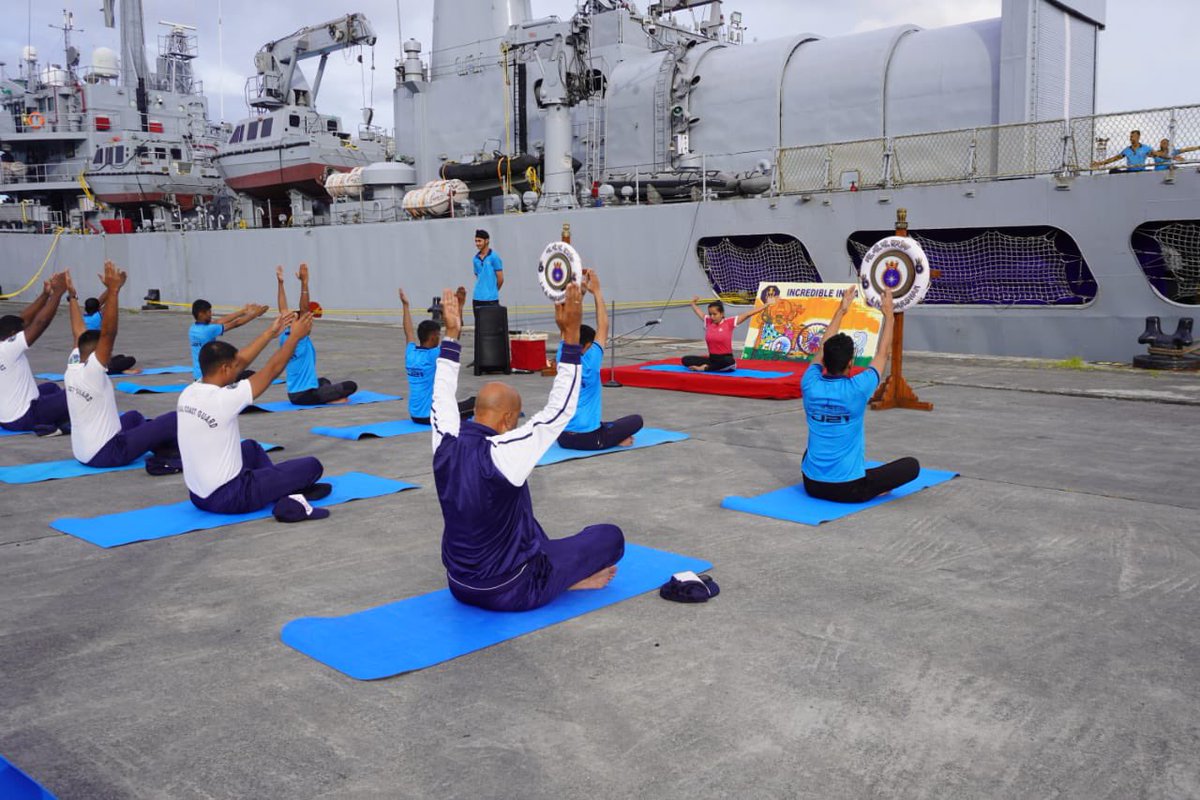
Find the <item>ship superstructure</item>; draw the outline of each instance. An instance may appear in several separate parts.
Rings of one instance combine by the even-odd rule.
[[[192,63],[197,54],[196,39],[188,25],[165,22],[154,72],[146,60],[141,0],[105,0],[104,11],[109,27],[120,21],[123,54],[97,47],[88,66],[81,66],[81,52],[72,44],[73,14],[63,12],[64,57],[61,63],[42,64],[34,47],[25,47],[18,76],[5,81],[0,96],[0,146],[4,153],[0,192],[17,202],[0,206],[0,224],[30,227],[62,225],[81,230],[97,229],[97,223],[109,219],[126,220],[118,229],[155,229],[180,224],[184,214],[211,200],[224,186],[212,162],[219,131],[210,123],[202,85],[194,77]]]
[[[1200,305],[1200,174],[1195,157],[1172,152],[1200,142],[1200,106],[1095,115],[1096,44],[1105,23],[1104,0],[1004,0],[1001,18],[931,30],[908,25],[830,38],[803,32],[746,44],[739,14],[707,0],[665,0],[640,11],[626,0],[587,0],[571,18],[534,18],[529,0],[435,0],[432,49],[410,38],[395,72],[395,161],[375,163],[329,181],[336,199],[326,204],[312,185],[301,214],[289,189],[286,213],[255,197],[252,213],[224,220],[226,231],[137,235],[124,243],[131,275],[166,298],[208,297],[215,302],[236,302],[248,272],[287,253],[299,260],[337,262],[321,304],[345,316],[388,307],[378,287],[400,283],[415,297],[469,281],[472,231],[486,226],[507,266],[504,299],[521,327],[547,325],[551,316],[532,269],[542,248],[567,223],[586,260],[604,270],[606,291],[620,302],[618,330],[658,318],[664,335],[695,335],[694,322],[679,303],[697,293],[745,303],[765,281],[853,282],[865,247],[891,231],[897,207],[907,207],[912,230],[940,271],[924,304],[907,312],[909,347],[943,351],[1124,360],[1143,350],[1136,340],[1150,314],[1170,323]],[[242,141],[269,118],[269,140],[292,123],[277,116],[303,106],[290,60],[277,57],[265,74],[282,77],[272,105],[241,125]],[[1111,172],[1092,166],[1120,152],[1135,128],[1155,148],[1166,138],[1169,154],[1144,170]],[[20,263],[0,267],[2,285],[24,282],[50,245],[46,238],[0,234]],[[56,256],[81,261],[108,245],[70,235],[59,242]]]

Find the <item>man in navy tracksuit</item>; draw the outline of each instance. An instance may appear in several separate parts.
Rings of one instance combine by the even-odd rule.
[[[497,611],[521,611],[543,606],[568,589],[601,588],[611,580],[625,547],[621,529],[609,524],[591,525],[572,537],[550,540],[534,517],[527,479],[543,454],[551,447],[574,414],[580,390],[580,328],[582,305],[579,287],[571,285],[564,302],[556,305],[556,318],[564,343],[557,375],[546,407],[519,428],[522,401],[517,391],[498,381],[485,385],[477,397],[474,421],[461,421],[456,396],[461,348],[457,341],[462,325],[458,298],[448,289],[442,294],[446,333],[436,368],[431,416],[434,475],[444,519],[442,554],[451,593],[463,603]]]

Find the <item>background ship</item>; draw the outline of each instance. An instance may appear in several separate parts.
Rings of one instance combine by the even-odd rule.
[[[1200,300],[1200,176],[1193,162],[1171,161],[1165,169],[1117,174],[1090,170],[1090,164],[1120,151],[1134,127],[1150,142],[1200,143],[1200,109],[1194,106],[1095,116],[1096,45],[1105,21],[1104,1],[1005,0],[1000,19],[929,30],[903,26],[827,39],[808,33],[743,44],[741,19],[710,0],[668,0],[641,13],[624,0],[588,0],[571,19],[533,18],[528,0],[436,0],[431,56],[414,40],[404,41],[395,94],[395,161],[366,167],[353,191],[304,206],[285,229],[259,230],[264,213],[239,214],[248,230],[202,230],[101,237],[69,234],[57,241],[54,263],[85,263],[112,256],[127,266],[136,284],[178,301],[243,302],[257,268],[267,292],[274,263],[303,261],[318,266],[315,293],[342,316],[379,317],[398,283],[415,296],[432,296],[444,285],[468,282],[473,230],[487,226],[508,267],[504,293],[518,327],[545,326],[550,316],[534,277],[535,258],[566,222],[586,259],[604,272],[607,293],[619,301],[619,331],[661,318],[660,334],[695,335],[691,315],[676,308],[695,293],[747,301],[761,280],[852,282],[863,250],[890,229],[897,207],[907,207],[912,229],[941,273],[926,303],[908,314],[908,346],[937,351],[1126,360],[1142,349],[1136,341],[1146,315],[1181,316]],[[0,282],[6,290],[24,284],[51,247],[48,237],[4,232]],[[444,205],[449,218],[404,213],[396,199],[453,171],[469,194]],[[262,200],[243,193],[238,205],[261,208]],[[682,22],[697,8],[705,14],[695,26]]]

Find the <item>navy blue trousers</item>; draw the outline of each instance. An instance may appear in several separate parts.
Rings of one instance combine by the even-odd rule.
[[[32,400],[27,412],[21,417],[8,423],[0,423],[0,427],[14,431],[33,431],[39,428],[53,429],[70,422],[66,392],[55,383],[42,383],[38,385],[39,397]]]
[[[317,482],[323,473],[323,467],[315,457],[303,457],[274,464],[260,444],[250,438],[241,443],[243,472],[217,489],[206,499],[189,492],[193,504],[202,510],[225,514],[241,514],[260,510],[291,494],[300,493]]]
[[[611,448],[640,431],[644,424],[641,415],[631,415],[609,422],[604,422],[594,431],[577,433],[564,431],[558,438],[558,444],[565,449],[592,451],[603,450]]]
[[[170,412],[148,420],[139,411],[131,410],[121,415],[120,420],[122,430],[111,438],[86,464],[92,467],[114,467],[123,466],[132,462],[147,452],[174,447],[177,436],[176,412]]]
[[[485,585],[468,585],[447,576],[451,594],[462,603],[494,611],[526,611],[546,605],[573,585],[618,562],[624,553],[624,537],[619,527],[610,524],[591,525],[572,537],[543,540],[542,551],[513,573],[489,580]]]

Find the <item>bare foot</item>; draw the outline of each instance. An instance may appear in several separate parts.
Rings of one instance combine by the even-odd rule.
[[[688,366],[689,370],[697,372],[701,372],[705,371],[705,368],[701,366]]]
[[[594,589],[604,588],[612,579],[618,568],[614,565],[601,570],[589,577],[569,587],[570,590]]]
[[[138,368],[132,368],[124,371],[122,374],[129,375],[136,375],[142,373],[142,369]]]
[[[634,439],[632,436],[627,438],[620,442],[619,442],[618,446],[623,447],[631,447],[634,443]]]
[[[330,404],[344,404],[349,402],[349,397],[330,401],[329,405]]]

